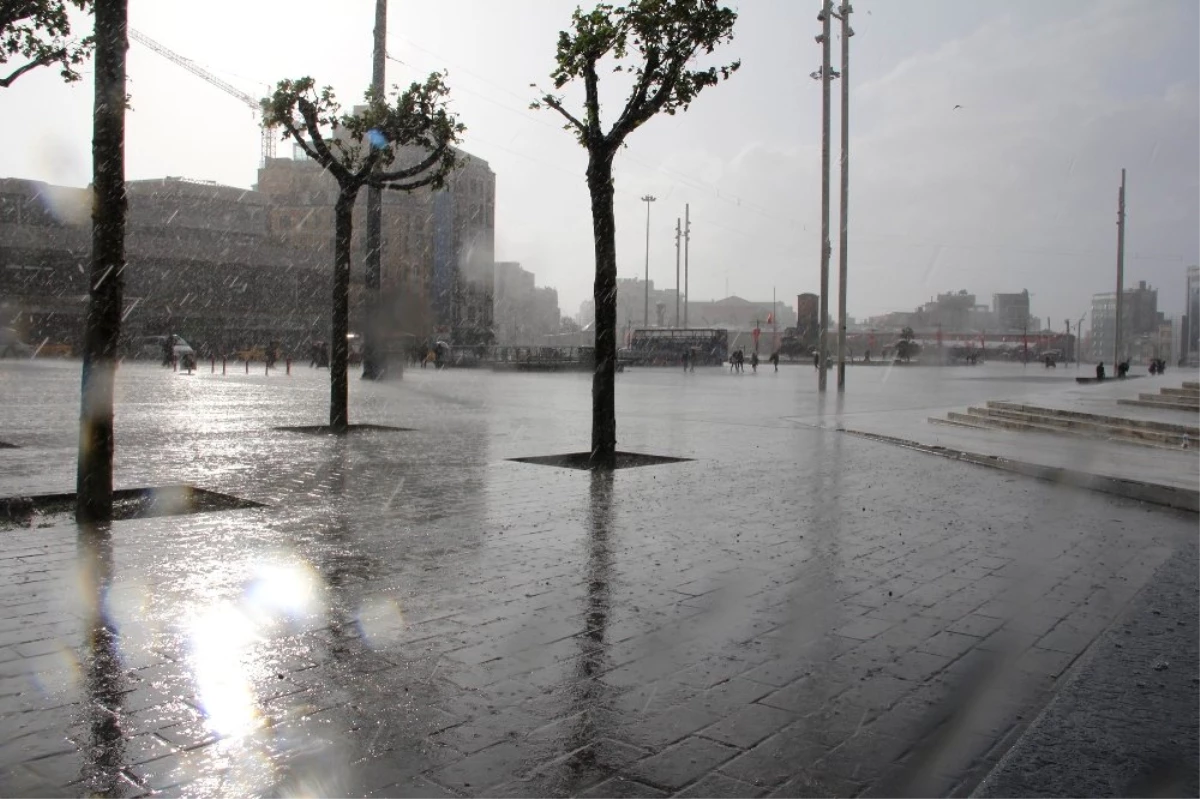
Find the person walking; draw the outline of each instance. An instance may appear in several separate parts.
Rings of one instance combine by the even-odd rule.
[[[777,350],[770,355],[770,360],[773,365],[775,372],[778,372],[779,358],[779,354]]]
[[[682,357],[683,371],[687,372],[689,368],[689,350],[684,350]]]
[[[753,352],[751,356],[751,362],[752,372],[756,374],[759,361],[757,352]]]

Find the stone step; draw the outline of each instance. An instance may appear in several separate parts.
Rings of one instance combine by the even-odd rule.
[[[1160,390],[1160,394],[1167,397],[1182,397],[1200,401],[1200,389],[1180,388],[1175,388],[1165,387]]]
[[[1145,399],[1146,396],[1154,397],[1154,395],[1143,395],[1140,399],[1122,398],[1117,400],[1117,404],[1179,411],[1194,414],[1200,411],[1200,403],[1185,403],[1168,401],[1162,398],[1152,399]]]
[[[1181,423],[1131,418],[1098,414],[1088,412],[1044,407],[1008,401],[987,401],[988,408],[1035,414],[1058,418],[1086,421],[1107,425],[1166,432],[1181,436],[1185,433],[1200,440],[1200,426]]]
[[[928,417],[927,422],[933,424],[942,426],[980,430],[986,430],[995,429],[983,424],[976,424],[939,417]]]
[[[968,408],[968,414],[983,417],[995,417],[1038,425],[1070,434],[1093,438],[1129,440],[1138,443],[1148,442],[1170,447],[1180,445],[1185,434],[1193,440],[1197,438],[1195,431],[1181,426],[1176,430],[1160,430],[1128,426],[1085,419],[1046,415],[1033,412],[990,407],[986,408]]]
[[[1148,393],[1139,393],[1138,399],[1146,401],[1153,401],[1163,403],[1172,403],[1187,407],[1195,407],[1200,406],[1200,400],[1190,398]]]
[[[1193,390],[1200,391],[1200,382],[1192,381],[1184,381],[1182,385],[1184,388]]]
[[[1069,429],[1013,419],[1003,419],[999,416],[977,416],[951,411],[946,415],[949,422],[956,422],[965,427],[983,427],[991,429],[1004,429],[1026,433],[1038,433],[1054,435],[1064,435],[1071,438],[1091,438],[1102,441],[1099,437],[1092,437],[1068,430]],[[1132,438],[1114,438],[1102,440],[1112,440],[1125,444],[1132,444],[1136,446],[1148,446],[1161,450],[1179,450],[1179,446],[1168,446],[1150,441]]]

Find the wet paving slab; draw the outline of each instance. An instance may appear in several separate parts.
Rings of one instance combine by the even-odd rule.
[[[118,485],[190,484],[264,505],[204,514],[126,520],[88,531],[64,521],[0,531],[0,783],[11,794],[288,794],[408,796],[698,796],[959,794],[970,791],[1053,696],[1060,679],[1195,527],[1195,516],[951,463],[786,420],[823,418],[811,368],[751,376],[643,371],[622,374],[617,391],[621,448],[689,460],[609,473],[540,468],[506,459],[586,450],[590,384],[584,376],[417,372],[386,384],[352,384],[351,421],[414,429],[401,435],[365,429],[351,437],[286,435],[273,427],[319,424],[327,412],[327,374],[298,369],[292,377],[182,375],[129,364],[118,379]],[[69,364],[21,365],[0,384],[0,437],[22,446],[0,453],[0,494],[12,497],[73,489],[78,369]],[[996,386],[949,375],[879,370],[842,411],[981,400]]]

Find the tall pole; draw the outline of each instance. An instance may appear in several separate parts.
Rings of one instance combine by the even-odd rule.
[[[688,274],[690,235],[690,204],[685,204],[684,247],[684,290],[683,317],[684,321],[683,328],[688,329],[688,304],[690,300],[690,294],[688,288]]]
[[[675,238],[676,260],[676,293],[675,322],[674,327],[679,329],[680,321],[680,267],[681,263],[680,259],[681,251],[681,219],[677,218],[676,223]]]
[[[387,370],[383,362],[381,306],[382,240],[382,192],[380,188],[368,187],[367,196],[367,218],[366,222],[364,286],[366,290],[366,324],[364,330],[363,372],[362,377],[366,379],[380,379]],[[372,80],[372,89],[376,102],[384,102],[386,61],[387,0],[376,0]]]
[[[830,116],[831,46],[830,42],[831,32],[832,0],[824,0],[819,18],[822,23],[822,33],[819,38],[822,45],[822,65],[820,77],[822,84],[822,123],[821,188],[822,194],[820,296],[819,303],[819,347],[818,390],[824,392],[827,386],[828,343],[827,339],[830,243],[829,236],[830,206]]]
[[[646,205],[646,231],[644,293],[645,298],[644,313],[644,327],[649,329],[649,283],[648,272],[649,256],[650,234],[650,204],[657,199],[650,195],[645,195],[641,199]]]
[[[840,6],[841,38],[841,127],[840,224],[839,257],[839,303],[837,389],[844,392],[845,384],[847,315],[848,245],[849,118],[849,81],[848,76],[849,54],[849,38],[854,34],[848,22],[852,7],[847,1]]]
[[[1112,366],[1115,375],[1117,366],[1123,360],[1122,356],[1123,350],[1122,346],[1123,286],[1125,219],[1126,170],[1122,167],[1121,174],[1121,181],[1118,197],[1118,215],[1117,222],[1118,230],[1115,320],[1114,355]],[[1093,321],[1093,336],[1095,331]]]

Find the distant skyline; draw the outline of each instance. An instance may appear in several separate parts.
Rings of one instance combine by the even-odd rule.
[[[965,289],[989,304],[992,293],[1030,290],[1033,313],[1058,325],[1090,308],[1091,294],[1115,288],[1116,196],[1121,167],[1129,170],[1126,285],[1144,280],[1159,289],[1160,310],[1182,311],[1186,268],[1200,260],[1196,221],[1200,216],[1200,58],[1197,43],[1200,7],[1190,0],[1061,0],[1052,4],[1030,0],[913,0],[903,3],[863,0],[854,4],[851,70],[850,314],[857,318],[916,307],[938,293]],[[642,276],[645,240],[645,194],[652,194],[650,276],[660,288],[675,286],[674,219],[691,205],[691,299],[702,301],[733,294],[756,301],[818,291],[820,84],[807,77],[819,64],[817,1],[758,0],[740,5],[734,42],[713,56],[725,62],[740,57],[744,67],[728,82],[705,91],[688,112],[654,119],[633,134],[616,160],[618,263],[621,277]],[[389,41],[388,82],[407,83],[435,69],[447,68],[456,110],[468,127],[464,149],[487,160],[497,175],[497,260],[517,261],[559,292],[561,311],[572,316],[591,293],[593,262],[584,152],[549,113],[527,109],[551,71],[555,41],[576,3],[556,0],[390,0]],[[334,86],[346,108],[358,101],[370,77],[372,0],[345,0],[333,14],[328,3],[298,0],[286,5],[210,0],[201,7],[192,0],[130,0],[130,25],[256,97],[281,78],[307,75]],[[128,178],[176,175],[248,187],[256,181],[259,133],[249,108],[134,42],[129,55]],[[52,69],[31,73],[0,94],[7,125],[0,132],[0,175],[82,186],[90,180],[91,65],[81,83],[64,87]],[[836,266],[838,100],[834,95],[833,261]],[[604,114],[609,125],[621,98],[610,82]]]

